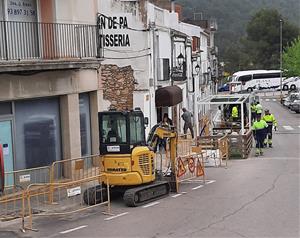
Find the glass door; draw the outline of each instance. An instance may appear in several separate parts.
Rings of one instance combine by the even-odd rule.
[[[12,128],[12,121],[10,120],[6,120],[4,121],[0,121],[0,144],[2,145],[4,158],[4,171],[6,172],[10,172],[14,170],[13,161],[13,155]],[[5,176],[5,186],[10,186],[14,184],[14,181],[13,174],[7,174],[7,176]]]

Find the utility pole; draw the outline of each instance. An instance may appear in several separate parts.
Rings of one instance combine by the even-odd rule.
[[[283,42],[283,36],[282,31],[283,25],[283,21],[284,20],[280,19],[280,96],[281,100],[283,98],[282,89],[282,70],[283,72],[282,59],[283,49],[281,48],[283,48],[282,44],[283,46],[282,40]]]

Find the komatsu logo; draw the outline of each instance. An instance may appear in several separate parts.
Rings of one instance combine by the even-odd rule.
[[[110,172],[125,172],[128,170],[125,168],[107,168],[107,171]]]

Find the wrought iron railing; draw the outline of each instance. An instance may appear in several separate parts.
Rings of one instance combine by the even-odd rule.
[[[100,31],[96,25],[74,24],[49,23],[27,22],[0,21],[0,60],[31,60],[38,59],[44,60],[67,59],[100,58],[102,57],[102,51],[98,42],[100,35]]]

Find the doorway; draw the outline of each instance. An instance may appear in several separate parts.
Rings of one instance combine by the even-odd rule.
[[[4,172],[9,172],[14,170],[13,161],[13,149],[12,130],[12,121],[10,120],[3,120],[5,121],[0,121],[0,144],[2,144],[4,161]],[[8,174],[10,175],[5,176],[5,187],[10,186],[14,184],[14,181],[13,174]]]

